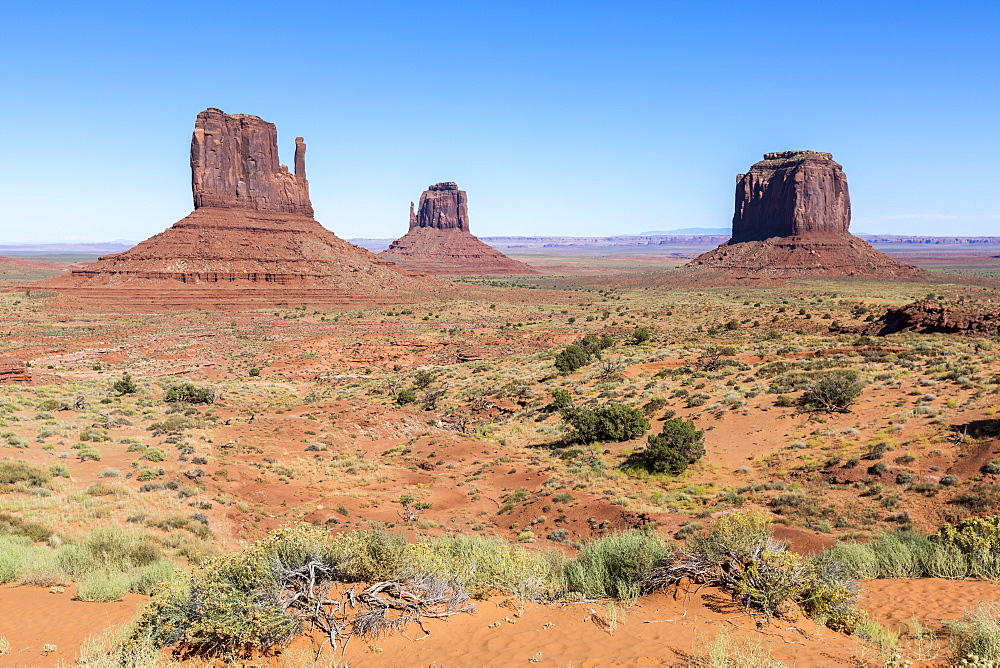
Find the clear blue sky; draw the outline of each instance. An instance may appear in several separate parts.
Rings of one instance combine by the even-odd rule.
[[[431,183],[453,179],[469,193],[472,232],[482,235],[605,235],[690,227],[724,227],[731,223],[734,177],[770,150],[809,149],[832,152],[849,176],[856,231],[925,234],[1000,234],[1000,5],[999,1],[677,2],[506,1],[144,2],[81,2],[9,2],[3,13],[0,120],[6,168],[0,180],[0,241],[142,239],[167,227],[191,210],[188,151],[195,114],[207,107],[257,115],[277,124],[282,158],[290,163],[295,135],[307,138],[309,178],[318,220],[342,237],[398,237],[406,230],[408,203]]]

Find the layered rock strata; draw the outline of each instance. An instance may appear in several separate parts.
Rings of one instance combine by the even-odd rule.
[[[195,210],[181,221],[123,253],[104,256],[98,262],[47,282],[43,286],[90,300],[117,303],[143,310],[161,308],[251,309],[293,305],[340,306],[409,302],[454,293],[452,284],[426,276],[417,276],[337,237],[314,220],[305,170],[305,142],[297,137],[294,174],[278,161],[276,126],[255,116],[226,114],[215,108],[198,114],[192,139],[190,159]]]
[[[14,384],[29,383],[32,378],[25,362],[10,356],[0,355],[0,384]]]
[[[429,274],[450,275],[521,275],[538,273],[528,265],[512,259],[484,243],[470,232],[466,192],[459,189],[455,182],[443,182],[431,186],[421,195],[418,209],[415,213],[411,201],[409,230],[405,235],[395,241],[380,255],[407,268]]]
[[[812,275],[910,277],[920,273],[918,269],[877,251],[868,244],[849,233],[851,209],[847,180],[841,166],[833,160],[831,154],[812,151],[787,151],[767,154],[746,173],[737,176],[732,238],[717,248],[699,256],[684,266],[722,269],[737,278],[774,278]]]

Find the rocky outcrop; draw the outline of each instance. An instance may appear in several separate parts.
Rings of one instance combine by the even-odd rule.
[[[443,182],[431,186],[421,195],[418,209],[415,214],[411,201],[409,230],[404,236],[396,240],[380,255],[409,269],[429,274],[448,275],[522,275],[539,273],[526,264],[512,259],[484,243],[470,232],[466,192],[459,190],[455,182]]]
[[[12,384],[29,383],[31,380],[31,376],[25,362],[11,356],[0,355],[0,384]]]
[[[880,319],[870,324],[861,331],[866,334],[885,335],[903,331],[923,333],[968,334],[994,336],[1000,333],[1000,308],[991,309],[983,307],[977,309],[971,306],[966,308],[958,308],[932,300],[922,300],[897,308],[888,310]]]
[[[849,233],[851,207],[846,177],[840,165],[833,161],[831,154],[812,151],[789,151],[767,154],[746,173],[737,176],[733,234],[729,241],[689,262],[685,267],[717,269],[734,278],[783,278],[801,276],[828,276],[906,278],[918,275],[920,270],[877,251],[868,244]]]
[[[194,212],[161,233],[124,252],[101,257],[99,262],[38,285],[84,299],[90,308],[109,306],[153,310],[161,308],[250,309],[278,306],[350,306],[408,303],[455,293],[454,284],[425,276],[418,276],[345,241],[320,225],[313,217],[305,171],[305,142],[297,137],[293,175],[279,162],[275,126],[255,116],[226,114],[215,108],[199,113],[192,138],[191,159]]]
[[[305,144],[303,138],[297,136],[294,160],[295,174],[290,174],[286,166],[279,164],[276,126],[255,116],[238,114],[228,115],[216,108],[210,108],[198,114],[192,138],[190,164],[195,208],[209,207],[250,209],[255,211],[294,213],[313,216],[305,170]]]

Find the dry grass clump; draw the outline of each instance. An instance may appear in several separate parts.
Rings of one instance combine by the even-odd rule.
[[[82,600],[104,601],[119,600],[129,591],[149,595],[161,584],[175,578],[174,566],[161,558],[160,550],[150,538],[114,525],[92,530],[81,543],[62,543],[62,539],[50,541],[58,547],[35,544],[30,536],[0,535],[0,583],[13,582],[43,586],[64,585],[73,580],[78,581],[78,597]]]
[[[953,579],[973,577],[1000,581],[1000,516],[980,518],[969,518],[955,525],[947,525],[934,534],[922,535],[908,529],[880,535],[865,543],[840,541],[826,551],[828,557],[843,564],[852,577],[863,579],[931,577]]]

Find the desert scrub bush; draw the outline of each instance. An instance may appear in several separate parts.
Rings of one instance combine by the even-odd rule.
[[[808,558],[788,551],[786,545],[771,538],[771,519],[762,511],[754,509],[732,512],[717,519],[711,524],[706,535],[688,538],[683,548],[657,563],[642,582],[643,593],[680,585],[683,581],[716,586],[728,592],[745,605],[763,614],[765,620],[787,616],[796,608],[832,628],[850,630],[857,622],[861,615],[854,606],[855,586],[839,562],[828,558]]]
[[[82,442],[105,442],[110,440],[106,430],[95,427],[87,427],[82,429],[79,435],[79,440]]]
[[[801,406],[809,410],[821,410],[829,413],[836,412],[849,412],[849,407],[860,397],[863,387],[857,372],[852,370],[837,370],[831,372],[813,383],[807,388],[800,399]]]
[[[556,388],[551,390],[552,401],[541,410],[548,412],[560,411],[572,407],[573,403],[571,395],[566,389]]]
[[[199,420],[180,415],[173,414],[161,421],[152,423],[145,429],[152,432],[153,436],[172,435],[181,435],[186,430],[201,428],[204,424]],[[140,444],[135,444],[138,449],[145,447]]]
[[[952,499],[951,503],[963,506],[969,510],[975,512],[986,512],[1000,506],[1000,484],[992,483],[978,484],[972,489],[961,494]]]
[[[652,567],[670,554],[670,549],[656,534],[639,530],[633,530],[599,539],[585,545],[577,558],[569,562],[565,568],[566,583],[570,591],[577,592],[587,598],[615,598],[629,600],[637,598],[641,593],[641,583]]]
[[[161,553],[155,542],[149,537],[116,525],[110,525],[92,530],[85,539],[84,546],[98,563],[106,567],[123,571],[152,564],[160,559]]]
[[[678,419],[665,420],[660,434],[650,435],[645,447],[629,456],[622,465],[625,469],[640,469],[652,474],[663,473],[680,474],[705,454],[704,439],[704,431],[697,429],[693,421]]]
[[[406,539],[379,531],[362,531],[336,536],[317,528],[301,525],[280,530],[240,552],[211,560],[188,580],[168,584],[154,599],[138,620],[132,639],[148,638],[158,647],[183,642],[187,647],[208,654],[236,655],[256,651],[267,652],[286,643],[301,627],[301,620],[323,621],[305,614],[283,595],[303,582],[313,582],[325,598],[334,581],[380,582],[399,577],[406,578],[405,572],[409,566]],[[373,638],[392,627],[375,624],[369,636]],[[321,579],[317,582],[308,579],[308,573],[320,573]],[[345,621],[338,629],[345,630],[351,623]],[[330,626],[333,618],[327,616],[326,623]],[[337,610],[348,610],[347,604]],[[405,630],[405,622],[398,629]]]
[[[15,491],[25,491],[33,487],[47,487],[51,479],[51,473],[19,461],[0,461],[0,494]]]
[[[993,603],[982,603],[974,609],[965,613],[960,620],[944,623],[949,633],[949,645],[953,654],[954,665],[966,664],[973,665],[995,665],[986,662],[1000,662],[1000,605]]]
[[[78,459],[82,462],[87,460],[100,461],[102,457],[101,453],[96,448],[90,447],[82,447],[77,452]]]
[[[200,387],[192,383],[182,383],[168,388],[165,397],[165,401],[170,403],[179,402],[193,404],[211,404],[215,402],[217,398],[216,389],[209,387]]]
[[[157,447],[153,447],[145,450],[142,458],[152,462],[164,462],[167,458],[165,451]]]
[[[129,590],[129,579],[126,574],[116,569],[103,568],[92,572],[77,583],[77,598],[83,601],[106,602],[121,600]]]
[[[616,403],[609,403],[593,409],[585,408],[570,408],[563,411],[563,418],[571,429],[567,437],[568,442],[619,442],[634,439],[644,434],[650,427],[649,418],[639,409]]]
[[[28,520],[16,515],[4,512],[0,512],[0,535],[23,536],[30,538],[33,543],[42,542],[48,540],[54,533],[52,529],[43,524],[34,521]]]

